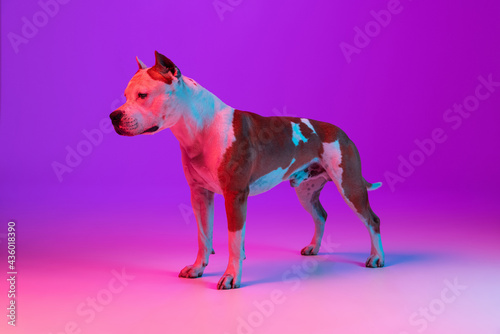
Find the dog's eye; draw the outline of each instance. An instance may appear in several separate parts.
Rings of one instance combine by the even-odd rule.
[[[146,98],[148,94],[146,93],[138,93],[138,97],[141,99],[145,99]]]

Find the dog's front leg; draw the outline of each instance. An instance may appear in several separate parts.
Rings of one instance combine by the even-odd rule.
[[[217,287],[219,289],[228,289],[239,288],[241,283],[242,266],[242,262],[245,258],[244,244],[247,200],[249,192],[248,188],[241,191],[224,191],[225,205],[227,215],[229,235],[229,260],[227,268],[225,272],[219,281]]]
[[[214,193],[208,190],[194,186],[191,189],[191,201],[198,227],[198,252],[196,260],[193,265],[189,265],[182,269],[178,277],[192,278],[201,277],[206,266],[208,265],[209,255],[214,253],[212,243],[213,239],[213,224],[214,212],[213,208],[214,198]]]

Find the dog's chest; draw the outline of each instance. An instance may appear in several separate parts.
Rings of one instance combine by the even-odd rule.
[[[233,119],[234,109],[228,108],[218,112],[214,117],[214,119],[203,134],[203,138],[200,138],[200,143],[201,149],[195,154],[190,157],[185,157],[185,163],[190,175],[186,176],[193,178],[193,181],[207,189],[219,194],[222,194],[218,173],[219,167],[222,161],[227,148],[230,147],[235,139],[232,121]]]

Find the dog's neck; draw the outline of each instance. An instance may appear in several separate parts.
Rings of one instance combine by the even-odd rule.
[[[206,131],[214,122],[216,114],[221,111],[230,108],[215,95],[188,77],[183,76],[180,78],[181,84],[182,94],[178,94],[179,102],[177,105],[178,111],[181,115],[179,119],[174,125],[169,127],[182,146],[190,156],[199,154],[201,149],[209,138],[205,138],[207,134]]]

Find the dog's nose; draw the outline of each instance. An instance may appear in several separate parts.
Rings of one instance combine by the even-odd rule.
[[[116,110],[110,114],[110,118],[112,121],[113,125],[115,125],[119,124],[120,121],[124,115],[124,112],[121,110]]]

